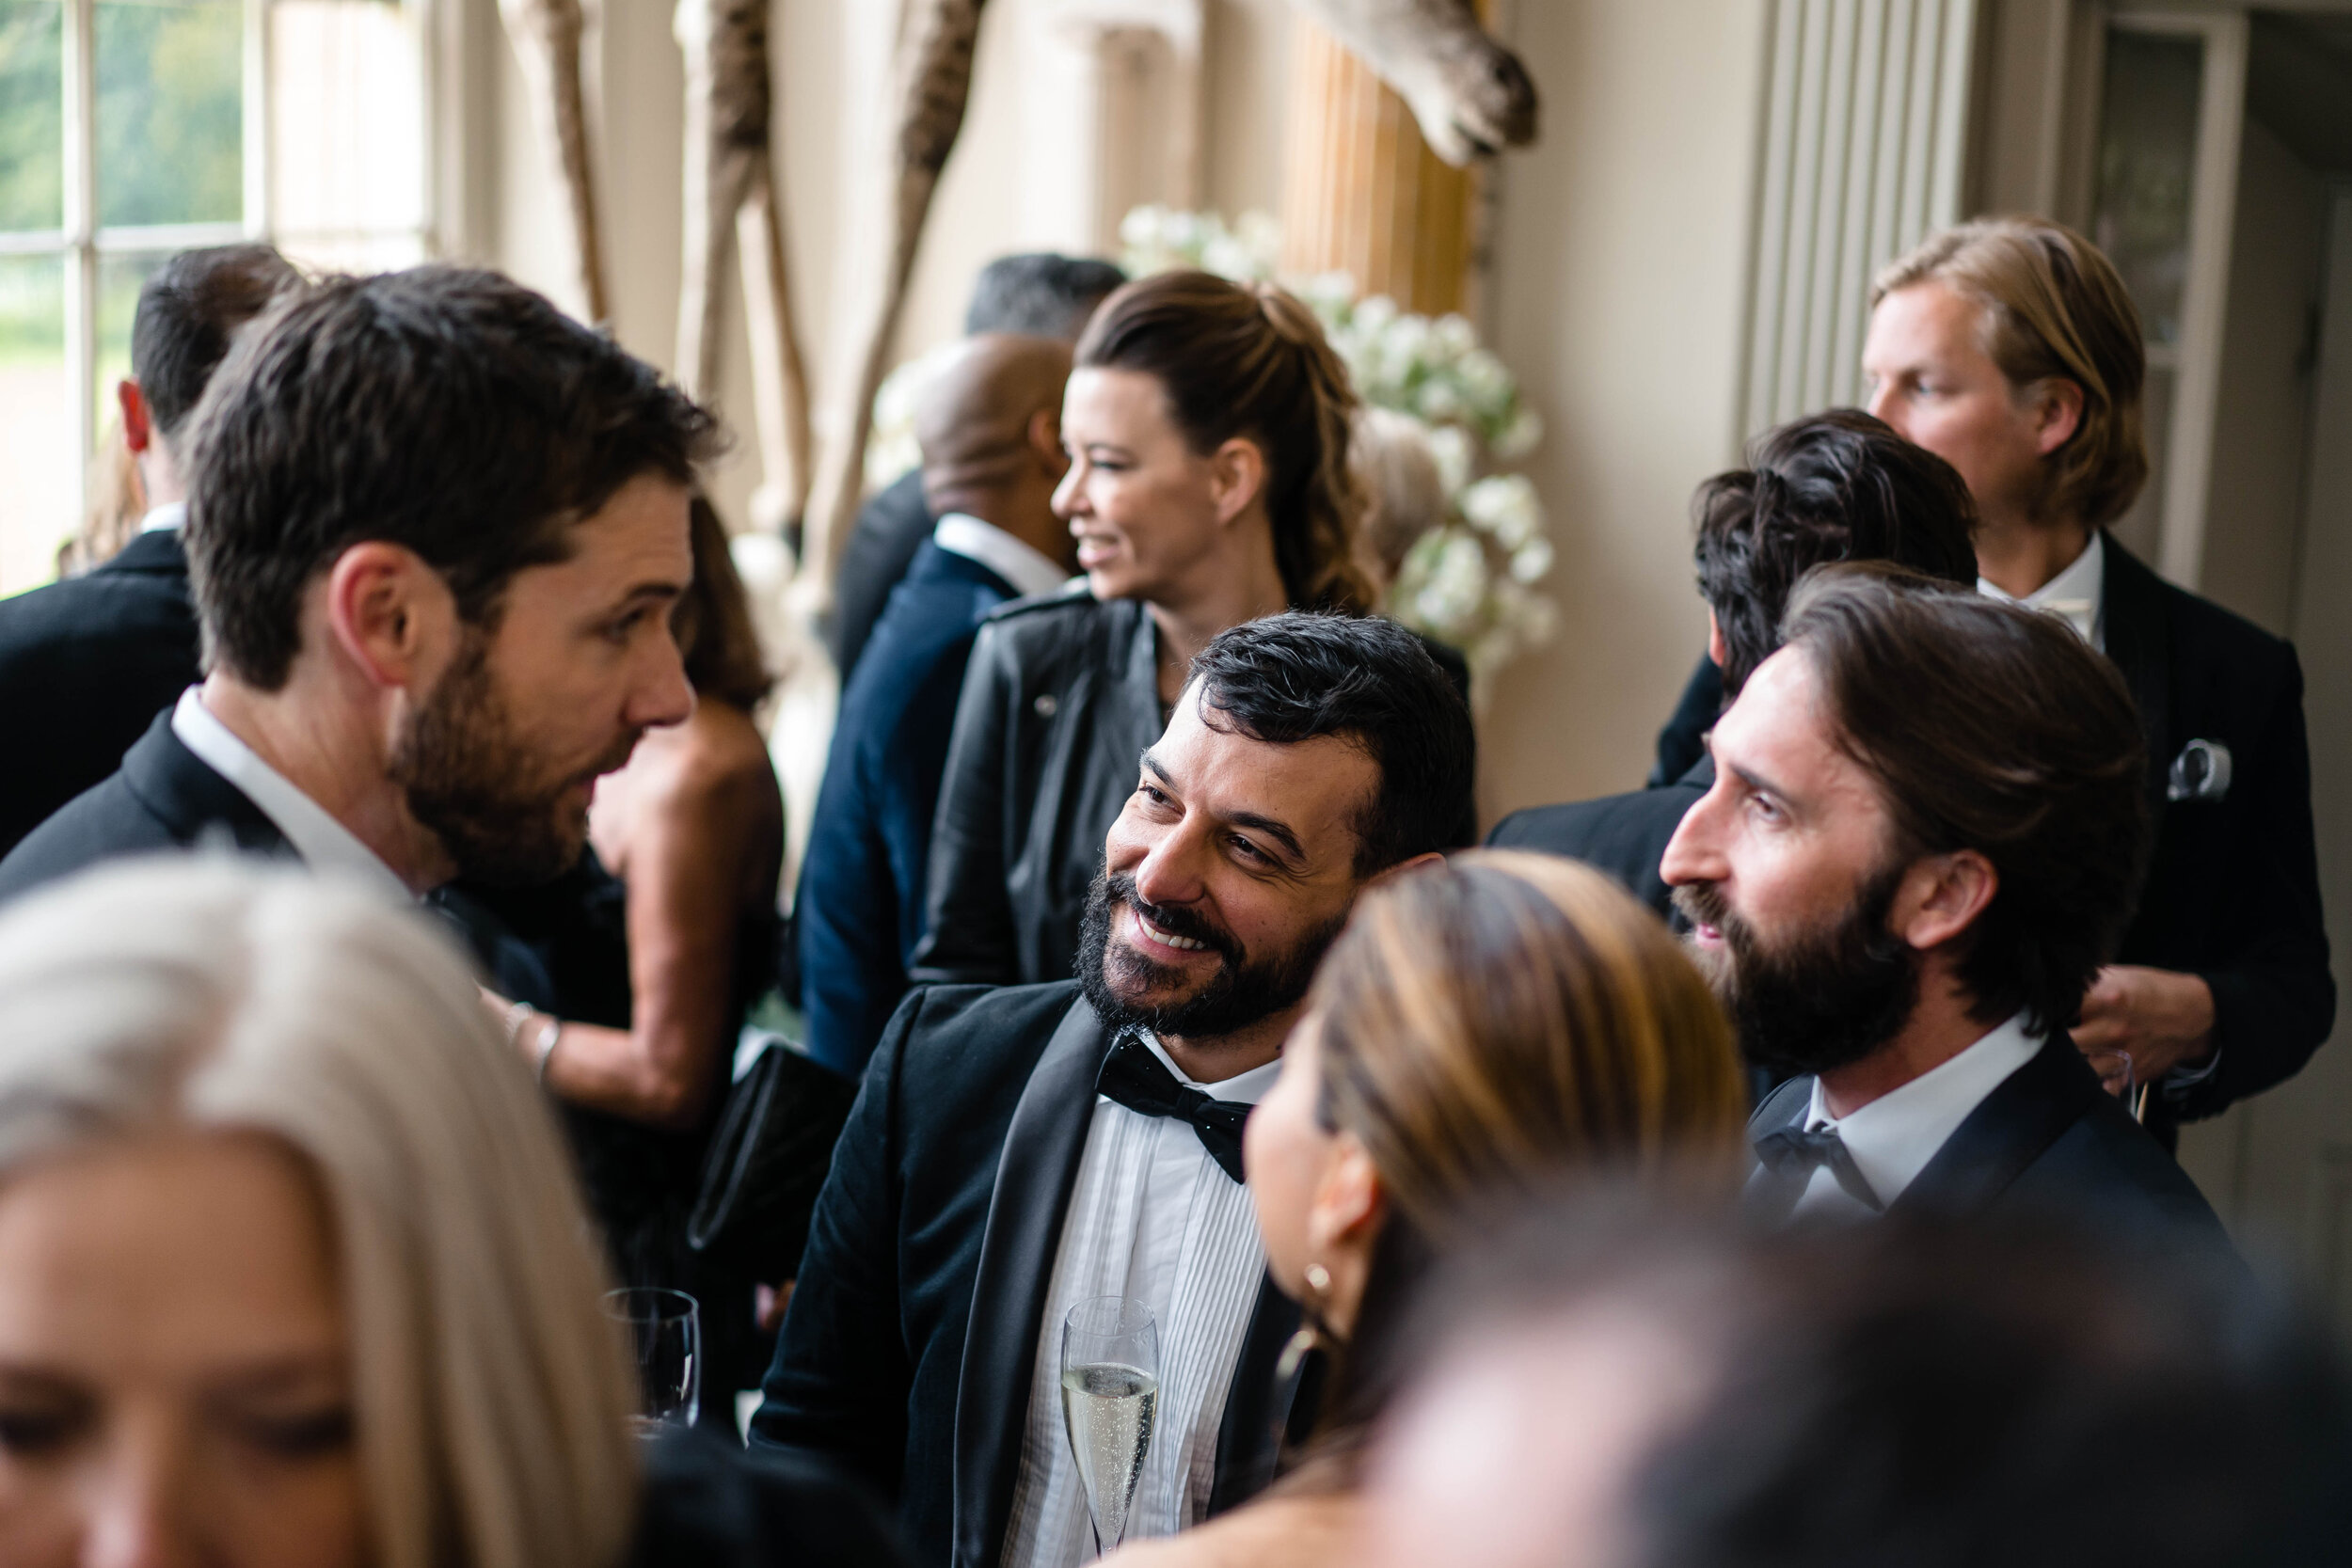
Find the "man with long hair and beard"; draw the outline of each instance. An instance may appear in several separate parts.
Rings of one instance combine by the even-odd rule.
[[[1160,1358],[1150,1443],[1134,1481],[1130,1535],[1164,1535],[1245,1499],[1270,1479],[1290,1395],[1274,1372],[1300,1314],[1270,1283],[1241,1166],[1240,1129],[1271,1081],[1318,962],[1368,882],[1449,848],[1470,803],[1474,742],[1467,705],[1412,633],[1385,621],[1291,612],[1229,628],[1204,649],[1109,833],[1082,927],[1076,980],[1016,987],[930,986],[905,999],[871,1059],[818,1203],[752,1441],[808,1452],[861,1476],[893,1500],[919,1560],[972,1567],[1062,1568],[1095,1555],[1083,1482],[1063,1424],[1062,1329],[1074,1306],[1103,1296],[1136,1298],[1156,1314]]]
[[[54,815],[0,863],[0,899],[113,857],[211,843],[300,860],[316,873],[352,878],[405,902],[460,876],[521,884],[553,878],[581,854],[594,780],[622,765],[644,729],[684,721],[693,703],[669,618],[693,574],[687,509],[698,465],[716,446],[711,418],[646,366],[522,286],[489,272],[427,267],[373,277],[333,277],[286,299],[244,335],[203,395],[180,454],[189,486],[187,543],[207,673],[130,748],[119,770]]]
[[[1763,1219],[1927,1210],[1965,1215],[2015,1206],[2071,1208],[2109,1227],[2176,1227],[2225,1247],[2217,1221],[2194,1186],[2071,1046],[2066,1031],[2129,918],[2149,835],[2141,743],[2131,696],[2114,668],[2057,620],[1884,564],[1842,564],[1811,572],[1789,600],[1782,647],[1757,667],[1708,738],[1717,779],[1676,831],[1661,867],[1692,929],[1688,940],[1758,1066],[1789,1077],[1751,1119],[1757,1162],[1748,1198]]]

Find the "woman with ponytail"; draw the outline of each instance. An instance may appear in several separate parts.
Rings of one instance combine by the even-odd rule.
[[[1009,605],[981,628],[964,681],[932,839],[926,927],[911,970],[917,982],[1031,983],[1070,977],[1081,915],[1107,830],[1136,784],[1136,758],[1160,734],[1194,656],[1229,626],[1290,609],[1367,614],[1375,597],[1357,540],[1363,508],[1349,465],[1349,432],[1359,405],[1344,367],[1308,308],[1279,288],[1179,271],[1131,282],[1104,301],[1079,341],[1064,403],[1062,438],[1072,465],[1054,499],[1076,540],[1087,590]],[[1432,648],[1461,681],[1459,657]]]

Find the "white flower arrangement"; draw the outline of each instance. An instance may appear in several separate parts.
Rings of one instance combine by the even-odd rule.
[[[1551,570],[1554,557],[1539,496],[1524,474],[1483,469],[1522,459],[1541,440],[1541,424],[1501,359],[1479,343],[1474,326],[1458,313],[1434,318],[1403,311],[1385,294],[1360,298],[1355,281],[1343,272],[1279,279],[1315,311],[1366,404],[1403,414],[1420,425],[1449,499],[1445,515],[1406,549],[1384,607],[1393,619],[1461,651],[1480,682],[1526,648],[1548,639],[1555,626],[1555,606],[1534,588]],[[1121,224],[1122,263],[1132,277],[1186,266],[1246,281],[1277,279],[1279,227],[1264,214],[1246,214],[1230,227],[1218,214],[1145,206],[1131,211]],[[913,432],[913,407],[921,388],[940,368],[952,345],[898,366],[878,389],[864,474],[870,489],[887,484],[920,461]]]

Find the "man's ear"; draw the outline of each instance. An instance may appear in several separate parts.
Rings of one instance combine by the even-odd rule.
[[[1381,870],[1366,880],[1362,889],[1367,890],[1419,867],[1444,863],[1445,857],[1441,852],[1428,851],[1411,857]]]
[[[1058,405],[1041,407],[1031,415],[1025,432],[1025,443],[1049,478],[1057,483],[1070,467],[1070,459],[1061,443]]]
[[[1923,952],[1944,945],[1963,934],[1989,906],[1998,890],[1998,872],[1980,851],[1965,849],[1920,858],[1909,868],[1899,889],[1892,916],[1892,925],[1911,947]]]
[[[155,438],[151,409],[135,378],[125,377],[118,382],[116,392],[126,447],[134,453],[144,453]]]
[[[325,587],[325,629],[341,653],[371,684],[383,689],[415,689],[435,678],[452,642],[457,617],[453,595],[438,573],[412,550],[386,541],[368,541],[347,547],[329,567]]]
[[[1308,1219],[1308,1239],[1311,1255],[1321,1256],[1365,1245],[1385,1217],[1388,1199],[1371,1157],[1353,1132],[1340,1132],[1336,1154],[1326,1164],[1311,1199]]]
[[[1267,479],[1267,461],[1257,442],[1238,436],[1228,439],[1209,457],[1212,493],[1219,524],[1230,524],[1263,496]]]
[[[2045,457],[2066,443],[2081,426],[2085,406],[2085,397],[2082,387],[2072,379],[2053,376],[2044,379],[2035,387],[2038,451]]]
[[[1724,635],[1715,610],[1710,607],[1708,612],[1708,657],[1720,670],[1727,664],[1728,652],[1727,641]]]

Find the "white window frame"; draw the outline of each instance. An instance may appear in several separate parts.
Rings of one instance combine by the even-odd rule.
[[[242,0],[242,216],[236,221],[102,227],[98,221],[95,28],[97,0],[62,0],[62,228],[53,230],[0,231],[0,257],[56,257],[64,265],[67,388],[75,436],[72,494],[76,516],[87,513],[90,463],[98,444],[98,290],[101,263],[107,258],[255,241],[284,241],[273,220],[269,90],[271,0]],[[420,39],[419,71],[425,133],[423,223],[420,229],[374,230],[352,235],[307,233],[291,238],[310,241],[403,236],[416,239],[426,257],[441,255],[441,188],[445,165],[437,78],[446,50],[443,40],[455,6],[447,0],[391,0],[415,15]]]

